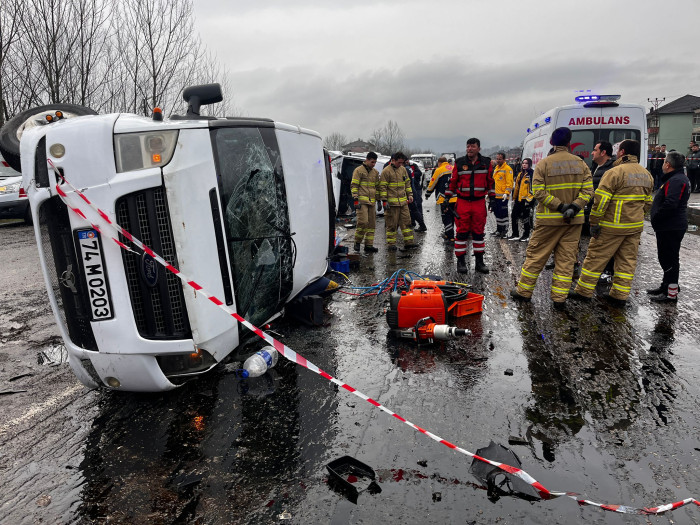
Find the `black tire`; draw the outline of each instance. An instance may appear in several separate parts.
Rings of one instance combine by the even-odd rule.
[[[17,135],[19,128],[31,119],[40,117],[46,114],[58,111],[62,111],[67,118],[89,115],[97,115],[97,112],[87,107],[73,104],[49,104],[28,109],[19,113],[5,123],[5,124],[0,130],[0,153],[8,164],[14,169],[21,172],[20,151],[20,139]]]
[[[28,225],[33,225],[33,219],[30,206],[28,204],[24,215],[24,223]]]

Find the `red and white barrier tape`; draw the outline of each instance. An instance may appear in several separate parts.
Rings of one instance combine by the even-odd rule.
[[[220,299],[210,294],[199,284],[185,275],[127,231],[110,219],[108,215],[95,205],[81,192],[70,184],[56,168],[49,158],[48,163],[60,179],[110,226],[157,261],[180,279],[188,286],[205,297],[258,336],[270,344],[287,359],[318,374],[421,433],[453,450],[496,467],[523,480],[535,489],[543,499],[551,499],[563,496],[573,499],[580,505],[592,505],[611,512],[646,515],[658,514],[681,507],[690,503],[700,506],[700,502],[694,498],[689,498],[662,506],[649,508],[637,508],[621,505],[603,504],[581,498],[579,493],[551,491],[546,488],[524,470],[484,458],[466,450],[412,423],[368,396],[327,373],[282,343],[249,322],[226,306]],[[90,222],[80,209],[72,206],[68,203],[69,195],[56,183],[56,191],[66,205],[79,217]],[[134,252],[130,248],[114,237],[109,237],[123,249]],[[101,229],[91,222],[92,227],[101,233]]]

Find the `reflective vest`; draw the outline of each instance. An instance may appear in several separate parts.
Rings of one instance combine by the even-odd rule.
[[[435,190],[438,194],[437,204],[442,204],[445,200],[444,193],[448,186],[453,167],[447,162],[442,163],[436,168],[428,185],[426,194],[430,195]],[[456,202],[457,197],[453,196],[448,202]]]
[[[495,197],[502,200],[507,194],[509,197],[513,189],[513,170],[506,162],[501,166],[496,165],[493,170]]]
[[[522,201],[531,202],[533,198],[531,176],[532,171],[531,169],[527,171],[522,171],[518,174],[514,185],[513,196],[513,202],[520,202]]]

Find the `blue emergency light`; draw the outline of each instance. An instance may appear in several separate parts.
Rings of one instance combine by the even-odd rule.
[[[581,103],[596,101],[601,101],[614,102],[620,99],[622,95],[582,95],[575,98],[576,102]]]

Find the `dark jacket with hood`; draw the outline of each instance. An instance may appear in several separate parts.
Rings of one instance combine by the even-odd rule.
[[[650,213],[650,218],[652,226],[656,232],[679,230],[686,230],[688,225],[687,214],[687,205],[690,195],[690,183],[682,168],[663,175],[660,187],[655,194]]]

